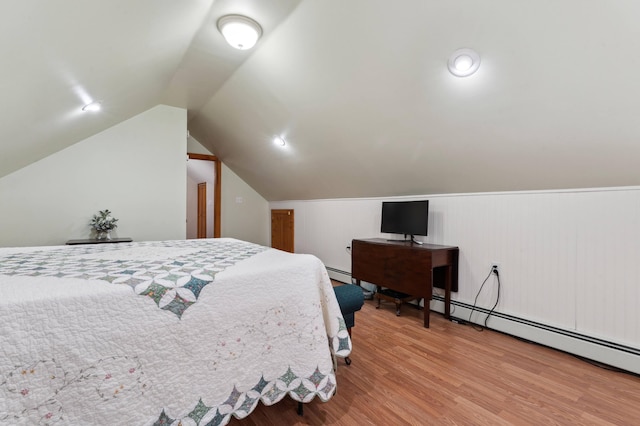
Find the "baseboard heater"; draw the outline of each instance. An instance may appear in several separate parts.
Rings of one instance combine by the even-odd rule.
[[[351,283],[352,281],[351,277],[351,273],[334,268],[326,266],[325,267],[329,274],[330,278],[345,283]]]
[[[487,328],[508,334],[522,339],[553,348],[581,357],[628,371],[640,375],[640,348],[628,346],[563,329],[511,315],[493,311],[487,322]],[[478,307],[474,309],[472,305],[454,300],[451,301],[451,317],[465,322],[469,322],[469,314],[473,311],[471,322],[483,326],[489,309]],[[330,278],[343,282],[352,282],[351,273],[337,269],[327,267]],[[433,294],[430,307],[432,311],[444,313],[444,296]]]

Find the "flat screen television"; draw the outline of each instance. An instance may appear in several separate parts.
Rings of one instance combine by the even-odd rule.
[[[402,234],[411,236],[411,241],[415,242],[414,235],[426,236],[428,233],[428,222],[429,200],[420,200],[418,201],[404,201],[382,202],[382,208],[381,233]]]

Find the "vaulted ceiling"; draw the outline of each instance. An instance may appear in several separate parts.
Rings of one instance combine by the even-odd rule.
[[[190,133],[268,200],[329,198],[639,185],[640,131],[640,78],[636,77],[640,62],[640,2],[633,0],[600,1],[596,0],[392,0],[8,0],[0,2],[0,114],[0,177],[162,103],[188,109]],[[248,15],[262,24],[264,36],[251,51],[236,51],[225,43],[215,26],[218,17],[231,13]],[[447,72],[448,57],[460,47],[471,47],[481,55],[481,68],[473,75],[462,79]],[[92,100],[102,100],[103,111],[94,114],[80,112],[81,106]],[[276,135],[287,139],[283,149],[271,142]]]

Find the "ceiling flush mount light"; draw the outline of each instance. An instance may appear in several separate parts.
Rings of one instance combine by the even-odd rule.
[[[462,77],[470,76],[477,71],[480,65],[480,56],[474,50],[467,48],[461,48],[454,52],[449,59],[448,66],[449,71],[455,76]]]
[[[99,101],[95,101],[85,105],[82,109],[82,111],[85,111],[96,112],[101,110],[101,102]]]
[[[273,143],[278,146],[283,147],[286,145],[286,142],[282,137],[278,136],[273,139]]]
[[[262,28],[257,22],[250,18],[239,15],[227,15],[220,18],[217,23],[218,29],[230,45],[237,49],[244,50],[251,49],[262,35]]]

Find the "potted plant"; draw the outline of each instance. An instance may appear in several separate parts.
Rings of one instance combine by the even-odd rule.
[[[111,240],[111,231],[117,227],[117,223],[118,219],[114,218],[109,210],[105,209],[106,210],[99,211],[98,214],[94,214],[91,220],[90,225],[95,231],[98,239],[102,239]]]

